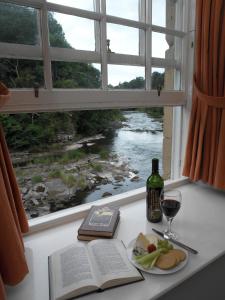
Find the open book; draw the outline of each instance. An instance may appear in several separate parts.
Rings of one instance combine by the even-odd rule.
[[[92,292],[141,280],[143,280],[143,276],[139,272],[129,261],[127,257],[125,248],[121,241],[115,239],[113,240],[106,240],[100,239],[98,240],[94,240],[86,244],[79,242],[75,243],[52,254],[49,258],[50,295],[52,300],[58,300],[67,299]]]

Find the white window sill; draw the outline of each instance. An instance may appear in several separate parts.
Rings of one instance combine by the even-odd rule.
[[[109,204],[113,206],[122,206],[133,202],[145,198],[145,187],[141,188],[130,191],[113,196],[102,199],[92,202],[56,212],[48,215],[36,218],[29,220],[29,227],[30,229],[26,236],[45,229],[57,226],[73,221],[84,218],[88,211],[92,205],[100,205]],[[174,188],[185,184],[189,182],[188,178],[182,178],[175,180],[169,180],[165,182],[165,187],[166,189],[170,188]]]

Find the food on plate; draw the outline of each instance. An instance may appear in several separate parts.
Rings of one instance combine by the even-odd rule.
[[[137,238],[133,250],[133,257],[137,263],[141,266],[146,269],[150,269],[154,267],[154,266],[163,270],[168,270],[173,268],[186,259],[186,254],[183,250],[179,249],[174,249],[172,244],[167,240],[162,240],[153,234],[147,235],[142,234],[144,233],[140,233]]]
[[[145,235],[142,233],[140,233],[137,238],[135,244],[133,251],[134,255],[140,255],[149,253],[148,251],[148,247],[150,244],[154,244],[157,249],[158,239],[159,241],[158,237],[152,234]]]
[[[148,253],[150,253],[158,249],[157,248],[155,245],[155,244],[149,244],[147,248]]]
[[[172,254],[168,252],[167,254],[160,255],[157,260],[155,264],[155,266],[161,269],[166,270],[170,269],[176,266],[179,262],[176,257]]]

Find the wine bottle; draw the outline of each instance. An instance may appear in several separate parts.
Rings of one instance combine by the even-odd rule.
[[[164,182],[161,176],[160,176],[158,168],[159,164],[159,160],[153,157],[152,162],[152,173],[148,178],[146,184],[146,213],[148,221],[155,223],[160,222],[162,219],[162,211],[160,205],[160,195],[162,191],[164,186]]]

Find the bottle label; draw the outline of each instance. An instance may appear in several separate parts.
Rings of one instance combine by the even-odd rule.
[[[148,188],[147,191],[147,217],[149,221],[153,222],[157,222],[161,221],[162,215],[160,204],[160,196],[162,189],[163,188]]]

